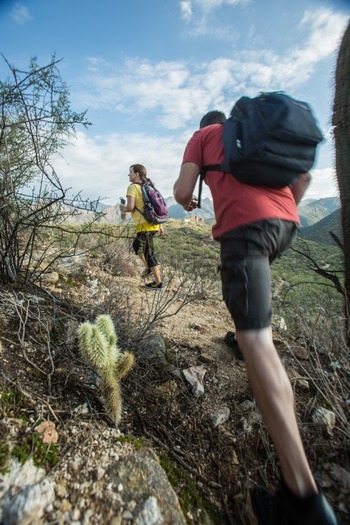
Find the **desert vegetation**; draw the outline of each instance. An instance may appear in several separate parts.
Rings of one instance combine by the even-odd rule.
[[[95,203],[87,203],[61,186],[52,161],[78,125],[89,126],[84,114],[75,114],[70,108],[68,92],[58,72],[56,58],[45,68],[33,62],[25,73],[9,65],[9,80],[0,84],[0,289],[0,354],[2,358],[0,396],[0,472],[3,477],[10,471],[13,458],[24,464],[29,458],[55,479],[66,464],[79,432],[80,454],[93,460],[84,444],[90,434],[108,430],[118,422],[121,435],[118,443],[154,449],[178,496],[187,523],[254,523],[249,506],[249,488],[258,482],[272,490],[279,478],[275,452],[258,415],[245,375],[244,365],[224,342],[225,332],[234,328],[222,301],[219,274],[219,246],[212,240],[210,225],[198,221],[174,220],[167,222],[165,236],[156,240],[166,286],[158,292],[145,293],[138,260],[131,251],[132,228],[120,224],[105,225]],[[310,461],[320,483],[346,523],[349,518],[349,388],[348,294],[344,277],[344,247],[341,242],[331,245],[299,239],[272,267],[275,342],[290,373],[297,396],[297,412]],[[102,398],[106,392],[105,367],[97,371],[79,350],[79,325],[90,329],[101,316],[108,316],[108,331],[123,356],[131,356],[127,376],[113,368],[114,391],[123,398],[123,413],[111,418],[110,403]],[[199,368],[204,378],[204,395],[196,396],[183,371]],[[75,215],[93,209],[93,219],[81,225],[74,224]],[[60,523],[60,506],[45,517],[46,523]],[[224,407],[231,416],[216,426],[212,420]],[[115,441],[107,443],[109,449],[117,445]]]
[[[20,288],[3,284],[0,305],[1,337],[6,356],[1,374],[2,379],[1,412],[4,420],[13,417],[22,421],[27,430],[12,442],[2,428],[1,455],[2,472],[6,471],[12,456],[24,461],[31,457],[49,472],[63,461],[72,442],[67,438],[59,443],[43,444],[33,428],[43,421],[54,419],[58,434],[62,434],[83,401],[89,408],[86,417],[94,427],[102,422],[108,427],[114,424],[101,400],[103,388],[94,372],[80,355],[77,334],[79,323],[92,322],[100,315],[107,315],[113,320],[121,350],[135,355],[135,365],[121,384],[124,408],[119,427],[128,442],[136,441],[155,450],[177,493],[188,523],[254,523],[247,510],[248,491],[252,483],[262,483],[272,489],[278,478],[278,465],[268,436],[258,419],[249,433],[244,430],[238,408],[247,401],[254,402],[246,382],[243,363],[237,362],[232,354],[220,365],[224,348],[224,328],[233,329],[228,320],[219,324],[224,312],[217,269],[219,252],[217,244],[212,242],[210,227],[204,223],[171,221],[166,226],[165,236],[157,240],[167,286],[161,292],[145,293],[137,259],[130,251],[131,233],[121,225],[107,227],[109,240],[101,250],[98,232],[91,235],[89,254],[85,249],[86,237],[81,237],[77,247],[81,256],[72,264],[62,260],[53,267],[57,275],[48,272],[40,287],[29,284]],[[337,274],[342,281],[342,256],[339,248],[301,240],[273,265],[273,293],[274,313],[284,319],[286,328],[275,328],[275,341],[287,366],[296,370],[308,387],[304,390],[297,387],[297,408],[308,453],[321,481],[325,482],[323,462],[348,471],[349,411],[349,368],[343,316],[343,297],[328,278],[315,271],[318,267]],[[217,378],[218,384],[205,381],[205,396],[198,400],[183,379],[182,370],[195,366],[207,352],[214,361],[207,365],[209,375]],[[214,428],[208,421],[208,414],[217,409],[224,400],[236,414],[224,425]],[[326,409],[334,414],[336,425],[321,432],[312,419],[315,407]],[[328,487],[330,497],[335,504],[343,505],[344,493],[332,482]],[[74,242],[68,233],[63,247]],[[300,348],[308,355],[300,360]]]

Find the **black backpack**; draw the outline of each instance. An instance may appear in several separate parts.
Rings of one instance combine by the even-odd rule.
[[[255,98],[241,97],[234,106],[229,117],[224,123],[223,141],[224,147],[224,161],[222,165],[216,165],[204,166],[201,171],[198,200],[200,206],[200,197],[203,180],[207,171],[224,171],[232,174],[241,182],[252,185],[279,188],[292,185],[297,179],[300,174],[308,172],[314,164],[317,145],[322,141],[323,137],[310,107],[307,103],[296,100],[281,92],[263,93]]]

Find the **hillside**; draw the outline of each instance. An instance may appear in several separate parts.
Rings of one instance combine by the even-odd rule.
[[[322,219],[310,226],[302,228],[299,234],[300,237],[304,239],[311,240],[318,243],[323,243],[336,245],[336,241],[332,237],[330,234],[331,231],[340,241],[342,239],[340,219],[340,209],[337,209]]]
[[[328,197],[330,198],[314,199],[307,199],[303,201],[299,204],[298,209],[300,219],[302,227],[308,227],[320,221],[332,213],[340,207],[340,202],[338,197]]]
[[[44,480],[52,486],[51,505],[44,505],[43,525],[67,523],[138,525],[145,524],[147,505],[152,503],[153,519],[160,508],[164,516],[169,516],[168,486],[154,488],[146,459],[157,457],[181,504],[183,519],[173,499],[171,518],[158,522],[167,525],[256,525],[249,498],[249,489],[258,483],[273,491],[278,481],[278,469],[274,449],[263,426],[236,346],[225,344],[225,334],[235,328],[223,303],[217,271],[218,245],[212,241],[207,224],[193,220],[172,220],[165,227],[165,237],[158,240],[158,252],[163,265],[165,288],[160,292],[145,291],[138,259],[130,253],[130,239],[121,239],[99,248],[93,255],[62,262],[42,281],[42,288],[19,289],[2,286],[0,304],[0,334],[2,343],[0,453],[0,466],[6,466],[9,452],[22,459],[34,456],[45,470]],[[302,434],[317,480],[346,524],[349,517],[350,466],[348,445],[349,393],[348,379],[350,372],[347,353],[343,352],[339,313],[335,297],[328,288],[314,284],[307,288],[310,272],[300,256],[289,252],[275,264],[273,282],[274,311],[279,315],[284,307],[289,317],[274,316],[274,340],[293,384]],[[76,330],[80,322],[95,319],[100,313],[109,313],[114,320],[121,348],[134,353],[137,364],[122,382],[124,410],[118,432],[105,410],[98,377],[79,355]],[[57,444],[44,447],[38,439],[36,429],[41,422],[53,423],[58,436]],[[321,249],[325,265],[333,250]],[[329,419],[316,418],[326,408]]]

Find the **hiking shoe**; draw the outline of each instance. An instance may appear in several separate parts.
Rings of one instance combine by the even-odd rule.
[[[154,282],[150,283],[149,283],[145,285],[145,288],[148,289],[157,290],[162,289],[163,285],[163,283],[159,283],[158,285]]]
[[[253,509],[258,521],[258,525],[339,525],[333,511],[322,492],[303,498],[294,495],[282,481],[275,495],[272,495],[267,491],[261,487],[256,487],[250,492]]]
[[[149,268],[147,268],[141,273],[141,277],[144,278],[146,278],[153,273],[152,272]]]
[[[263,488],[258,486],[250,490],[251,501],[254,513],[257,519],[259,525],[286,525],[286,521],[280,511],[278,499]]]
[[[230,331],[228,332],[227,332],[224,338],[224,341],[226,345],[227,345],[234,350],[234,354],[237,359],[243,361],[244,359],[239,347],[238,343],[235,337],[235,333]]]
[[[281,479],[279,489],[276,494],[276,496],[279,500],[279,504],[283,511],[286,517],[286,525],[338,525],[337,519],[333,511],[326,498],[322,492],[305,497],[299,497],[292,493],[285,483],[283,479]]]

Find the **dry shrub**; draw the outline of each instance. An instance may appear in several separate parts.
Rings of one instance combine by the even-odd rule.
[[[130,241],[122,239],[118,240],[118,241],[104,245],[99,250],[99,255],[101,259],[101,264],[103,269],[114,276],[128,276],[133,277],[139,274],[138,264],[138,260],[134,253],[130,250]]]
[[[346,343],[344,326],[344,319],[338,318],[329,319],[325,322],[324,316],[319,316],[313,323],[303,317],[299,318],[300,339],[309,350],[309,361],[299,360],[299,366],[311,386],[314,398],[304,410],[306,419],[310,414],[310,406],[322,406],[333,411],[336,416],[336,432],[346,440],[350,440],[350,408],[349,404],[350,394],[350,387],[349,380],[350,374],[349,357],[349,350]]]

